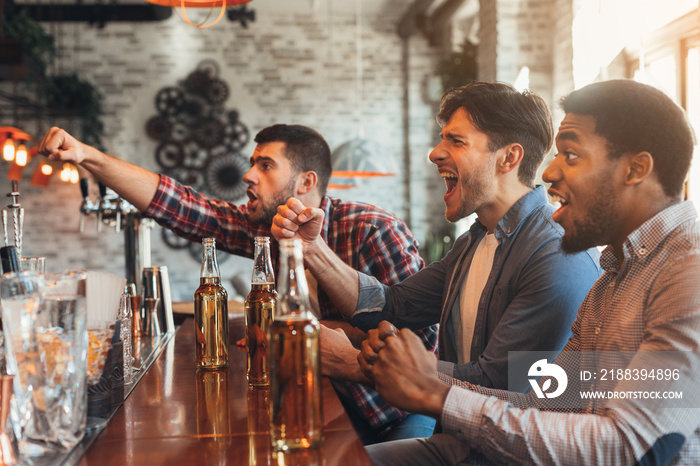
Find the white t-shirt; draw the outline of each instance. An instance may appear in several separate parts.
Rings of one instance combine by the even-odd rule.
[[[495,253],[498,243],[496,236],[492,233],[484,236],[476,248],[466,279],[462,285],[459,298],[461,323],[461,339],[457,343],[459,364],[463,364],[471,361],[471,346],[479,303],[482,297],[483,290],[492,268]]]

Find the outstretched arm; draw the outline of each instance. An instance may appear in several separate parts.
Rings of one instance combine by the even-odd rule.
[[[108,155],[92,147],[82,143],[63,130],[57,127],[52,127],[46,134],[39,146],[38,153],[45,156],[50,160],[69,162],[87,169],[96,179],[114,191],[141,211],[146,211],[157,190],[160,179],[159,175],[137,166]]]
[[[356,309],[359,295],[358,288],[359,283],[357,273],[354,269],[342,261],[329,247],[320,235],[325,213],[320,209],[306,206],[297,199],[291,197],[285,205],[279,206],[273,221],[271,231],[277,240],[288,238],[300,238],[303,244],[304,258],[306,266],[339,309],[344,316],[351,317]]]

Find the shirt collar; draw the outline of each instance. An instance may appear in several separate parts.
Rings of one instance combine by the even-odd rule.
[[[631,260],[642,260],[658,247],[663,240],[675,229],[683,223],[697,218],[697,214],[692,201],[683,201],[666,208],[648,220],[628,235],[623,245],[624,262]],[[607,246],[601,256],[600,262],[603,269],[607,271],[617,271],[619,267],[619,262],[613,251],[611,246]]]
[[[496,237],[499,241],[514,234],[519,226],[530,214],[534,210],[538,207],[547,203],[547,200],[544,186],[538,185],[537,187],[520,198],[508,211],[497,224],[494,230]]]

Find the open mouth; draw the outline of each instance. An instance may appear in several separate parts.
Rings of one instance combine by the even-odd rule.
[[[441,176],[445,182],[446,188],[446,192],[445,197],[449,196],[454,190],[457,185],[458,179],[456,175],[442,171]]]
[[[246,190],[246,192],[249,199],[247,206],[249,210],[254,210],[258,203],[258,198],[256,194],[250,189]]]
[[[569,204],[568,200],[557,194],[551,194],[552,202],[556,204],[559,204],[559,208],[554,212],[552,217],[554,221],[559,223],[563,215]]]

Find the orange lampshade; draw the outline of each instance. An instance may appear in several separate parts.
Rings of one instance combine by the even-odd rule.
[[[45,187],[48,186],[53,170],[50,164],[44,164],[42,163],[37,166],[31,177],[30,183],[35,186]]]
[[[332,163],[333,167],[332,176],[336,178],[346,178],[350,179],[359,178],[385,176],[393,176],[396,171],[391,158],[377,142],[362,138],[356,138],[345,143],[334,150],[332,154]]]
[[[222,0],[184,0],[184,6],[188,8],[213,8],[222,6]],[[162,6],[175,7],[181,7],[183,2],[180,0],[145,0],[150,3]],[[226,7],[241,5],[249,2],[253,0],[223,0]]]
[[[236,6],[248,3],[253,0],[146,0],[147,2],[158,5],[172,7],[186,23],[197,28],[208,28],[214,26],[222,19],[227,7]],[[205,19],[203,23],[197,24],[192,23],[187,15],[186,8],[220,8],[217,18],[210,23],[204,24],[210,16]],[[177,12],[179,7],[181,12]]]

